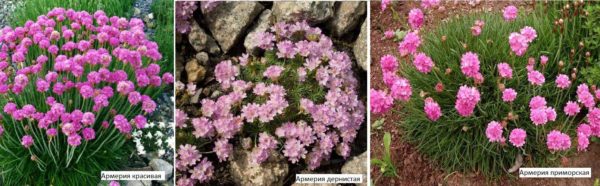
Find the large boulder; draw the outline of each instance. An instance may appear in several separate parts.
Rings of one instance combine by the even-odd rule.
[[[304,1],[292,2],[278,1],[274,3],[272,8],[273,14],[278,22],[283,21],[299,21],[306,20],[309,24],[313,25],[321,23],[327,21],[333,17],[334,13],[333,9],[334,3],[333,1]]]
[[[368,23],[364,22],[362,24],[360,33],[357,40],[355,41],[353,49],[354,54],[358,64],[363,70],[367,71],[367,70],[369,66],[369,62],[367,56],[367,50],[368,52],[367,43],[367,24]]]
[[[197,52],[206,51],[212,54],[216,54],[220,53],[221,50],[212,36],[211,36],[202,28],[199,25],[196,21],[192,21],[192,23],[190,31],[188,37],[189,42],[192,46]]]
[[[285,178],[289,171],[288,165],[285,159],[281,154],[276,152],[270,153],[271,155],[268,160],[258,165],[251,163],[251,151],[245,150],[241,148],[237,148],[234,153],[233,161],[231,161],[230,168],[230,172],[233,178],[237,185],[283,185]]]
[[[341,2],[337,2],[335,8],[335,12],[330,24],[332,31],[335,36],[341,36],[356,28],[360,22],[361,23],[363,19],[359,19],[366,14],[366,3],[358,1],[343,1]]]
[[[369,162],[367,155],[367,152],[363,152],[363,153],[359,155],[352,158],[343,165],[341,171],[342,174],[362,174],[363,179],[363,183],[357,185],[364,186],[368,185],[367,184],[367,177]]]
[[[267,9],[261,13],[258,19],[254,25],[248,29],[248,34],[245,39],[244,42],[244,47],[246,48],[246,52],[250,54],[257,54],[259,50],[260,49],[256,46],[258,45],[257,40],[258,33],[267,31],[271,25],[272,11]]]
[[[207,24],[208,28],[221,47],[221,48],[226,54],[243,35],[248,27],[261,12],[264,8],[264,6],[257,2],[223,2],[209,12],[204,12],[203,9],[204,19]]]
[[[161,171],[165,172],[165,177],[166,181],[170,180],[173,175],[173,165],[172,165],[166,161],[158,158],[154,159],[152,159],[149,163],[150,167],[155,171]]]

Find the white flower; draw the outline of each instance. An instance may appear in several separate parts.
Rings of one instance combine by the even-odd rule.
[[[147,133],[146,136],[148,138],[152,138],[153,137],[152,133]]]
[[[167,125],[163,122],[159,122],[158,127],[161,128],[165,128],[166,126]]]
[[[147,126],[147,128],[154,128],[155,127],[155,123],[154,122],[150,122]]]
[[[165,154],[165,150],[164,149],[160,149],[157,151],[159,156],[163,156]]]
[[[161,146],[163,144],[163,140],[161,139],[157,139],[155,143],[157,146]]]
[[[156,131],[154,135],[157,139],[160,138],[161,138],[165,135],[160,131]]]
[[[174,149],[175,147],[175,143],[176,145],[175,140],[176,139],[172,136],[169,136],[171,137],[167,138],[167,142],[170,149]]]

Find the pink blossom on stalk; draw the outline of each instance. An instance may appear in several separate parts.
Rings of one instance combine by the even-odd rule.
[[[28,148],[32,145],[34,141],[32,137],[33,136],[28,135],[24,135],[26,136],[23,136],[21,140],[21,144],[26,148]]]
[[[432,121],[437,121],[441,115],[441,109],[438,103],[434,101],[431,97],[429,97],[425,99],[424,113],[425,111],[427,118],[431,120]]]
[[[271,65],[273,66],[269,66],[263,73],[263,76],[271,79],[274,80],[278,78],[284,70],[284,68],[280,66],[276,65]]]
[[[384,37],[388,39],[389,39],[393,38],[395,33],[394,32],[393,30],[388,30],[384,32]]]
[[[380,60],[380,64],[383,72],[396,72],[398,65],[397,59],[394,56],[390,55],[384,55]]]
[[[384,91],[374,90],[376,89],[371,89],[370,92],[370,102],[371,112],[375,114],[380,114],[385,113],[390,110],[393,104],[393,99],[392,97],[387,95]]]
[[[306,154],[306,150],[300,141],[296,139],[287,139],[285,143],[283,153],[285,157],[287,157],[290,162],[295,164],[296,163],[302,158],[304,158]]]
[[[530,109],[535,109],[545,107],[547,103],[544,97],[539,96],[535,96],[530,100],[529,105]]]
[[[513,52],[518,56],[522,56],[526,51],[529,45],[528,38],[519,33],[514,32],[509,35],[509,44]]]
[[[532,42],[537,36],[536,30],[531,27],[527,26],[526,26],[520,30],[521,35],[523,35],[526,39],[527,42]]]
[[[517,93],[514,89],[510,88],[506,89],[502,92],[502,98],[504,102],[512,102],[516,99]]]
[[[548,57],[544,55],[543,55],[541,56],[540,57],[540,61],[542,65],[546,65],[546,64],[548,61]]]
[[[86,128],[82,130],[82,134],[85,140],[87,141],[95,139],[95,132],[93,128]]]
[[[426,73],[425,74],[429,73],[434,66],[434,62],[432,61],[430,57],[423,53],[418,53],[414,55],[413,65],[414,64],[416,68],[416,69],[422,73]]]
[[[580,107],[577,103],[572,101],[568,101],[565,106],[564,109],[565,114],[569,116],[573,116],[577,115],[580,111]]]
[[[185,167],[196,164],[196,160],[197,162],[201,157],[201,156],[199,152],[196,148],[197,147],[189,144],[184,144],[186,145],[180,145],[177,154],[178,160],[177,158],[178,169],[180,169],[179,166],[180,165]]]
[[[408,18],[408,22],[411,28],[411,29],[415,30],[419,29],[422,25],[424,18],[423,12],[418,8],[414,8],[409,11]]]
[[[201,137],[204,138],[212,136],[215,130],[214,131],[214,127],[207,118],[201,117],[203,118],[196,118],[192,119],[192,123],[194,130],[195,131],[191,133],[196,137],[199,138]]]
[[[583,123],[582,123],[578,126],[577,130],[577,134],[581,134],[587,137],[591,136],[592,134],[592,127],[591,129],[590,125]]]
[[[589,90],[589,88],[587,84],[580,84],[577,88],[576,94],[577,93],[578,102],[582,103],[585,107],[589,108],[594,107],[596,103],[594,97]]]
[[[589,123],[592,127],[595,126],[600,126],[600,108],[590,108],[592,109],[588,112],[587,117]]]
[[[138,129],[142,129],[145,128],[146,122],[147,124],[147,119],[142,115],[138,115],[134,117],[133,122],[136,126]]]
[[[381,3],[381,10],[382,12],[386,10],[384,9],[387,9],[387,7],[391,2],[391,0],[382,0]]]
[[[512,21],[516,19],[518,14],[518,10],[515,6],[511,5],[506,7],[505,7],[503,11],[503,16],[505,21]]]
[[[503,130],[502,126],[499,122],[493,121],[489,123],[488,124],[486,131],[486,135],[490,143],[491,142],[504,142],[505,140],[505,138],[503,136]]]
[[[79,146],[81,143],[81,136],[78,134],[71,134],[70,136],[69,134],[67,141],[70,146],[75,147]]]
[[[421,7],[425,8],[425,9],[437,7],[439,5],[440,1],[441,0],[422,0],[421,3]]]
[[[420,46],[421,42],[420,36],[419,36],[417,31],[413,31],[406,34],[402,41],[399,45],[398,49],[401,56],[405,56],[409,54],[412,54],[416,52],[418,47]]]
[[[578,144],[578,148],[577,146],[578,151],[586,151],[588,146],[589,146],[589,137],[580,133],[577,134]]]
[[[561,89],[565,89],[571,86],[571,82],[568,76],[564,74],[559,74],[557,77],[555,82],[557,87]]]
[[[547,141],[546,143],[549,150],[554,151],[568,150],[571,146],[571,142],[570,138],[567,134],[561,133],[561,132],[557,130],[552,130],[547,136]]]
[[[390,93],[393,98],[396,99],[404,101],[408,101],[409,100],[411,95],[412,95],[412,89],[410,83],[407,79],[403,78],[399,78],[395,80],[394,83],[390,89],[391,89],[391,93]]]
[[[541,72],[534,70],[533,71],[529,71],[527,74],[528,80],[532,85],[540,86],[545,82],[545,78],[543,74]]]
[[[470,116],[473,112],[473,111],[477,104],[480,100],[480,94],[478,90],[474,87],[469,87],[465,85],[464,85],[460,87],[456,97],[457,97],[455,105],[455,108],[461,116],[466,117]]]
[[[526,136],[526,131],[520,128],[517,128],[512,130],[509,137],[509,141],[516,147],[522,147],[525,143]]]
[[[220,162],[228,160],[233,150],[233,147],[230,143],[229,144],[227,139],[220,139],[215,142],[214,152],[215,151]]]
[[[474,78],[478,73],[479,75],[480,66],[480,62],[476,53],[470,52],[466,52],[468,53],[463,54],[461,58],[461,70],[464,75],[468,77]]]
[[[182,128],[186,127],[185,121],[186,122],[188,118],[187,113],[186,114],[183,110],[177,109],[176,110],[175,119],[176,125],[178,128]]]
[[[212,164],[207,158],[203,158],[190,172],[191,174],[189,178],[194,179],[199,181],[199,183],[203,183],[207,181],[213,176],[214,168]],[[179,183],[176,185],[180,185]]]
[[[272,136],[264,132],[259,134],[258,145],[252,152],[251,154],[252,160],[253,162],[259,164],[267,160],[271,151],[277,148],[277,144],[278,144],[277,140]]]
[[[502,78],[511,79],[512,79],[513,72],[512,69],[509,64],[505,63],[499,63],[497,66],[499,73],[499,74]]]

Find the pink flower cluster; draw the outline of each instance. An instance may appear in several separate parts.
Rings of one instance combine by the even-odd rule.
[[[502,78],[511,79],[512,79],[513,73],[512,69],[509,64],[505,63],[499,63],[497,66],[499,74]]]
[[[176,169],[182,172],[186,172],[190,174],[188,178],[187,174],[177,179],[177,185],[184,185],[188,186],[193,185],[197,183],[202,183],[206,182],[211,179],[214,172],[214,168],[212,164],[207,157],[202,157],[202,154],[198,151],[196,146],[188,144],[180,145],[177,154]]]
[[[461,70],[464,75],[471,78],[477,78],[478,76],[482,76],[480,72],[480,62],[477,54],[472,52],[468,52],[464,54],[463,54],[461,58]]]
[[[596,104],[593,94],[591,93],[587,84],[580,84],[577,88],[577,92],[576,90],[578,102],[582,104],[589,109],[595,106]]]
[[[497,142],[504,143],[506,139],[503,136],[503,129],[502,125],[498,122],[497,121],[493,121],[489,123],[488,124],[486,131],[486,136],[490,142]]]
[[[421,43],[421,39],[419,35],[418,36],[418,31],[414,31],[406,34],[406,35],[400,43],[398,49],[401,56],[406,56],[406,55],[415,53],[419,47]]]
[[[421,7],[425,9],[432,8],[439,6],[440,2],[440,0],[422,0],[421,3]]]
[[[27,96],[42,97],[47,105],[33,105],[9,101],[2,109],[11,118],[4,118],[18,122],[30,121],[37,124],[37,128],[45,131],[47,136],[31,135],[31,128],[22,139],[22,143],[25,148],[30,148],[35,141],[42,143],[49,139],[32,139],[42,137],[64,139],[69,146],[76,147],[97,137],[96,132],[109,127],[110,119],[117,130],[125,135],[129,135],[133,125],[137,128],[145,128],[146,118],[137,112],[152,113],[156,108],[156,103],[147,95],[139,93],[151,88],[158,88],[164,85],[173,83],[173,76],[169,73],[160,74],[162,69],[157,63],[162,57],[158,49],[158,45],[146,38],[143,21],[135,18],[130,20],[114,16],[109,18],[102,10],[91,14],[87,12],[61,8],[54,8],[48,14],[39,16],[36,21],[27,21],[24,26],[15,28],[5,27],[0,32],[0,70],[4,71],[10,65],[16,67],[16,73],[10,74],[0,71],[0,94],[11,94],[15,96]],[[91,106],[90,111],[84,107],[68,110],[66,104],[78,99]],[[132,113],[118,113],[114,107],[122,107],[120,100],[126,100],[132,105]],[[111,113],[111,117],[99,117],[98,115]],[[59,129],[65,137],[57,138]],[[25,93],[29,85],[33,91]],[[39,50],[39,54],[31,52]],[[107,118],[103,122],[99,118]],[[29,99],[21,97],[19,100]]]
[[[527,26],[520,30],[520,33],[514,32],[509,35],[509,44],[512,50],[517,56],[521,56],[525,53],[528,48],[529,45],[537,36],[536,30],[531,27]]]
[[[177,1],[176,4],[176,27],[177,31],[181,33],[185,33],[189,32],[191,27],[190,25],[190,21],[192,21],[193,13],[197,8],[197,2],[191,1]]]
[[[358,81],[354,76],[351,59],[346,53],[335,51],[331,39],[322,34],[320,29],[311,27],[305,21],[289,24],[281,22],[275,24],[266,32],[259,33],[259,48],[281,59],[303,58],[304,63],[295,69],[287,69],[296,65],[255,63],[245,53],[240,59],[240,65],[228,59],[215,66],[215,78],[221,85],[222,95],[216,98],[206,98],[201,101],[201,118],[189,118],[183,112],[177,111],[176,119],[180,128],[187,128],[186,121],[191,119],[194,137],[214,141],[214,152],[220,161],[228,161],[232,156],[234,138],[243,132],[244,125],[280,125],[273,134],[262,130],[258,135],[258,145],[252,149],[251,162],[259,164],[265,162],[274,153],[281,153],[292,163],[297,163],[303,160],[307,163],[310,169],[315,169],[335,152],[342,157],[348,157],[350,153],[350,146],[364,120],[365,107],[357,96]],[[289,94],[287,85],[278,84],[278,79],[285,78],[283,73],[298,73],[298,83],[314,82],[326,91],[324,101],[316,102],[305,95],[300,100],[298,111],[290,111]],[[258,73],[265,78],[260,81],[243,79],[242,72],[251,68],[264,70]],[[303,115],[310,118],[310,122],[300,121],[279,121],[291,114]],[[382,59],[382,63],[389,64],[388,68],[396,70],[395,59]],[[193,172],[191,176],[183,173],[179,179],[194,179]],[[200,157],[196,156],[192,158],[198,161]],[[186,171],[184,165],[179,171]]]
[[[536,125],[545,125],[547,122],[556,120],[557,114],[555,109],[551,107],[547,107],[546,104],[547,104],[545,98],[540,96],[536,96],[531,99],[529,104],[530,110],[530,118],[532,122]]]
[[[420,8],[414,8],[409,11],[408,18],[408,22],[412,30],[417,30],[422,26],[424,18],[424,15]]]
[[[427,118],[431,120],[432,121],[436,121],[441,117],[442,113],[441,108],[438,103],[433,100],[433,98],[429,97],[425,99],[424,113],[425,111]]]
[[[483,28],[485,24],[486,23],[481,20],[476,20],[474,24],[475,25],[471,27],[471,32],[473,36],[478,36],[480,35]]]
[[[371,89],[370,92],[370,101],[371,113],[377,114],[381,114],[385,113],[390,110],[393,105],[393,101],[394,101],[392,97],[387,95],[384,91],[374,90],[376,89]]]
[[[547,144],[549,150],[554,151],[561,151],[568,150],[571,146],[571,140],[569,136],[569,135],[563,133],[557,130],[552,130],[547,136],[547,140],[546,144]]]
[[[464,85],[459,88],[456,98],[455,108],[461,116],[466,117],[471,116],[477,104],[480,100],[481,99],[480,94],[480,93],[475,87],[471,87]]]
[[[516,147],[523,147],[524,144],[527,136],[526,131],[520,128],[516,128],[512,130],[509,136],[509,141]]]
[[[434,63],[430,57],[423,53],[418,53],[414,55],[413,63],[418,71],[419,71],[426,74],[430,72],[434,66]]]
[[[516,19],[518,14],[518,8],[512,5],[508,5],[510,6],[505,7],[503,11],[503,16],[506,21],[512,21]]]

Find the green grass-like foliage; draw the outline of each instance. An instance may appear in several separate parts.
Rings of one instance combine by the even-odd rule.
[[[413,90],[413,96],[409,102],[404,103],[403,120],[398,123],[406,132],[406,138],[417,146],[420,151],[435,161],[447,171],[465,171],[480,172],[487,176],[494,178],[507,173],[518,154],[524,154],[526,158],[525,166],[542,166],[554,163],[556,159],[571,152],[551,153],[546,146],[546,136],[551,130],[556,129],[569,134],[573,139],[578,122],[566,117],[562,109],[568,100],[575,100],[574,93],[578,84],[576,79],[568,90],[559,90],[554,83],[557,73],[571,74],[571,69],[583,65],[583,54],[579,47],[581,18],[570,14],[568,18],[564,18],[564,30],[562,34],[553,23],[563,14],[559,12],[560,3],[551,3],[546,7],[540,3],[533,12],[527,13],[521,8],[519,18],[512,22],[505,22],[501,12],[476,13],[455,18],[436,26],[433,30],[421,30],[422,42],[420,50],[430,56],[435,63],[435,67],[430,74],[421,74],[412,65],[412,61],[401,62],[400,74],[410,80]],[[538,95],[545,97],[549,106],[554,107],[558,115],[557,121],[536,127],[529,118],[529,99]],[[461,85],[476,86],[481,94],[481,100],[470,117],[461,117],[454,107],[458,89]],[[526,53],[520,57],[512,54],[507,37],[513,32],[519,32],[524,26],[532,26],[537,32],[537,38],[530,44]],[[460,56],[469,51],[477,53],[481,62],[481,72],[485,79],[483,84],[477,85],[460,71]],[[503,134],[507,139],[507,146],[489,142],[485,133],[487,125],[490,121],[503,121],[510,112],[518,115],[518,119],[509,122]],[[546,81],[542,87],[533,87],[527,80],[526,66],[529,56],[537,59],[536,69],[544,74]],[[425,97],[431,97],[441,105],[443,116],[435,122],[428,120],[423,110]],[[508,135],[513,128],[523,128],[527,133],[526,143],[522,149],[512,146],[508,141]],[[517,99],[511,104],[502,101],[502,93],[497,86],[501,83],[518,91]],[[513,68],[513,78],[509,80],[501,80],[495,65],[505,61]],[[469,30],[476,20],[485,20],[485,25],[480,36],[473,36]],[[546,55],[550,58],[544,71],[539,63],[540,55]],[[435,85],[439,82],[444,84],[444,92],[435,92]],[[563,68],[558,68],[561,60],[566,64]],[[446,68],[452,69],[452,73],[446,74]],[[574,140],[571,150],[577,145]],[[442,36],[446,36],[446,41],[442,41]],[[571,48],[576,52],[570,55]]]
[[[155,17],[155,21],[154,23],[156,26],[154,35],[153,40],[159,45],[159,49],[163,57],[164,68],[162,70],[165,72],[173,72],[173,63],[174,59],[173,55],[174,39],[173,32],[174,34],[174,23],[173,18],[174,0],[156,0],[151,4],[151,9]]]
[[[588,60],[588,62],[592,64],[589,68],[582,69],[582,73],[586,78],[587,82],[591,84],[600,84],[600,53],[594,51],[600,50],[600,4],[596,2],[586,6],[585,11],[589,14],[585,18],[584,27],[584,31],[586,32],[584,41],[586,48],[590,53]]]
[[[390,148],[391,142],[391,135],[389,132],[385,132],[383,139],[384,147],[384,153],[382,158],[381,159],[377,159],[375,158],[371,160],[371,164],[375,166],[380,167],[380,171],[383,176],[390,177],[397,177],[398,175],[396,169],[396,168],[391,157],[391,152]]]
[[[22,25],[29,20],[35,20],[38,16],[46,13],[56,7],[61,7],[75,9],[75,10],[93,12],[100,10],[105,11],[107,15],[112,15],[122,17],[130,17],[135,0],[26,0],[23,5],[23,6],[15,10],[12,15],[12,25]]]

